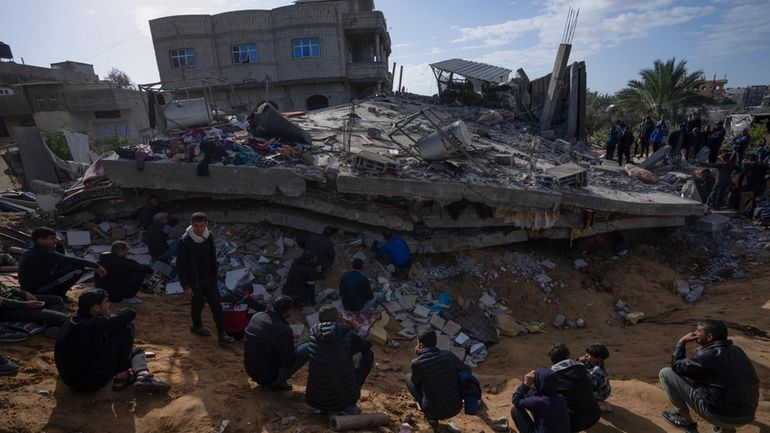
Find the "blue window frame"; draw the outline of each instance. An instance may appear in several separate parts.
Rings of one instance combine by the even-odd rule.
[[[296,39],[292,40],[292,45],[294,58],[298,59],[307,58],[315,58],[320,57],[320,42],[319,38],[304,38],[302,39]]]
[[[180,49],[173,49],[169,51],[171,63],[171,67],[173,68],[194,67],[196,64],[195,59],[194,52],[193,48],[182,48]]]
[[[257,63],[259,59],[256,44],[241,44],[232,46],[232,60],[234,64]]]

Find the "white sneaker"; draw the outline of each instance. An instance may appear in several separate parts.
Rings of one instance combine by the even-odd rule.
[[[142,304],[143,302],[142,300],[137,297],[134,297],[130,298],[126,298],[119,302],[121,304]]]

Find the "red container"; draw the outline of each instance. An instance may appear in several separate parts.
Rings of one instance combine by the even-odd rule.
[[[222,303],[223,313],[224,331],[231,334],[243,333],[248,324],[248,306],[244,304],[240,304]]]

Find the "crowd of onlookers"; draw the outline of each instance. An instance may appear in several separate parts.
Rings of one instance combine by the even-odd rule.
[[[725,141],[727,132],[721,122],[714,125],[704,124],[699,114],[693,113],[675,128],[671,128],[663,115],[656,123],[648,115],[634,128],[619,119],[613,127],[606,142],[605,158],[612,161],[617,153],[618,164],[633,163],[631,156],[638,158],[647,158],[667,145],[670,149],[661,157],[680,167],[683,160],[709,169],[701,172],[699,179],[705,184],[703,200],[713,209],[729,208],[750,214],[766,190],[770,150],[762,143],[756,143],[753,151],[748,129],[744,129],[728,142]]]
[[[136,311],[127,308],[112,312],[111,301],[130,305],[142,303],[137,294],[150,268],[127,258],[128,244],[118,241],[95,262],[64,255],[61,242],[54,230],[42,227],[31,232],[34,244],[21,256],[19,274],[20,289],[0,288],[0,320],[37,322],[48,326],[55,341],[54,358],[61,382],[78,392],[91,392],[110,385],[116,391],[128,388],[166,393],[171,387],[151,374],[144,351],[134,346]],[[260,386],[276,393],[294,388],[288,380],[307,363],[308,367],[305,400],[309,406],[324,414],[359,414],[358,400],[375,359],[371,341],[355,332],[332,303],[319,306],[317,323],[310,328],[308,341],[295,346],[295,337],[288,321],[301,306],[317,304],[314,281],[330,269],[335,259],[333,243],[323,234],[307,234],[298,240],[307,252],[291,266],[283,293],[266,306],[244,292],[236,296],[255,310],[243,332],[243,370]],[[701,321],[695,330],[682,337],[674,350],[671,365],[660,371],[660,381],[676,411],[661,413],[666,421],[690,432],[696,428],[690,409],[725,433],[753,421],[758,402],[758,380],[750,359],[727,338],[727,329],[723,322]],[[611,353],[605,344],[590,344],[583,355],[574,359],[566,345],[559,342],[547,352],[551,367],[531,369],[513,394],[510,414],[516,429],[522,433],[566,433],[582,431],[598,423],[602,412],[612,411],[607,401],[612,389],[605,364]],[[203,326],[201,315],[205,305],[211,310],[220,345],[234,342],[224,327],[216,247],[204,213],[193,213],[189,226],[178,239],[169,239],[168,214],[155,205],[151,211],[139,213],[165,241],[152,251],[155,258],[176,256],[176,271],[184,291],[191,300],[191,333],[207,338],[212,333]],[[462,412],[483,415],[481,395],[483,387],[467,365],[450,351],[437,348],[437,333],[431,329],[418,335],[410,373],[402,380],[434,431],[455,431],[453,425],[439,423]],[[351,314],[368,314],[387,298],[384,292],[373,293],[361,259],[357,257],[340,281],[341,306]],[[387,234],[375,257],[392,272],[393,278],[408,278],[411,266],[410,246],[400,237]],[[95,271],[97,288],[82,291],[76,300],[69,298],[70,289],[89,268]],[[14,374],[20,369],[16,363],[0,356],[0,374]],[[0,328],[0,342],[16,341],[13,332]],[[697,342],[701,347],[687,358],[686,343]],[[75,314],[64,314],[67,303],[77,303]],[[492,427],[509,429],[506,423],[494,422]]]

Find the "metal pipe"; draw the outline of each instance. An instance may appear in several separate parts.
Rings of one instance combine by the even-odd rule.
[[[403,65],[401,65],[400,67],[399,82],[398,91],[399,93],[402,91],[402,87],[403,69]]]
[[[393,87],[395,80],[396,64],[397,66],[396,62],[393,62],[393,66],[392,71],[390,83],[390,88],[391,94],[393,91]]]

